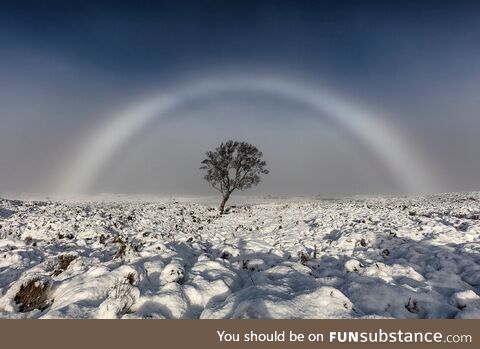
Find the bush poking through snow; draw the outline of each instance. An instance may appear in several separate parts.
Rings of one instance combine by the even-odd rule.
[[[21,312],[27,312],[31,311],[35,309],[39,309],[43,311],[48,306],[47,299],[47,294],[51,283],[47,280],[42,280],[39,278],[33,278],[27,282],[22,284],[19,291],[17,293],[14,298],[15,302],[18,306],[18,310]]]
[[[301,264],[305,266],[307,266],[309,261],[310,261],[310,259],[309,255],[302,251],[299,254]]]
[[[108,297],[99,307],[99,318],[116,318],[132,312],[132,306],[135,304],[139,297],[139,290],[130,283],[130,274],[125,277],[116,279],[111,289]]]
[[[125,278],[125,280],[121,279],[117,279],[114,284],[112,288],[112,298],[117,299],[121,299],[126,297],[129,293],[132,288],[132,286],[127,278]],[[126,309],[121,309],[124,310],[128,310]],[[131,304],[130,306],[127,308],[130,308]]]
[[[68,268],[72,261],[74,261],[77,257],[73,255],[69,255],[65,254],[64,255],[60,255],[58,258],[58,267],[53,273],[54,276],[57,276],[63,272]]]
[[[133,305],[139,297],[135,295],[134,288],[130,282],[129,275],[134,273],[130,273],[126,278],[118,279],[114,283],[112,288],[112,292],[110,296],[110,302],[105,303],[108,311],[109,306],[114,309],[115,315],[119,316],[130,313]]]
[[[126,253],[127,246],[126,244],[122,242],[114,257],[114,259],[121,259],[125,257]]]
[[[408,301],[405,305],[405,308],[411,313],[419,313],[420,309],[418,308],[418,304],[416,300],[410,297]]]
[[[130,285],[133,286],[135,285],[136,280],[135,276],[133,272],[130,272],[126,277],[127,280]]]
[[[229,252],[225,250],[226,251],[223,251],[220,257],[223,259],[228,259],[232,256],[231,255]]]
[[[107,237],[106,239],[105,235],[101,234],[99,238],[99,242],[104,245],[106,244]]]

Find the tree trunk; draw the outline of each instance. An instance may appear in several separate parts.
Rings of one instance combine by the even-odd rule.
[[[223,214],[224,212],[225,205],[227,201],[229,198],[229,194],[225,194],[223,197],[222,201],[219,208],[220,214]]]

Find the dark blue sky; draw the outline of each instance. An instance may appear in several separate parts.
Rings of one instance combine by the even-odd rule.
[[[445,175],[445,190],[477,189],[480,185],[475,174],[480,168],[478,130],[480,125],[478,92],[480,88],[480,2],[470,1],[181,1],[0,1],[0,119],[3,126],[0,132],[0,164],[5,187],[21,191],[34,181],[27,173],[37,172],[41,178],[32,188],[52,181],[48,167],[68,156],[70,151],[93,129],[103,113],[110,112],[122,103],[132,101],[162,86],[170,86],[202,75],[244,72],[292,76],[329,86],[333,90],[385,112],[416,142],[419,151]]]
[[[25,49],[45,51],[54,56],[108,74],[137,79],[148,78],[153,71],[169,76],[179,71],[222,65],[251,64],[282,67],[286,66],[307,74],[318,73],[354,77],[386,75],[397,80],[404,74],[426,74],[442,65],[447,73],[466,64],[478,54],[479,14],[480,4],[457,1],[247,1],[181,1],[134,1],[128,2],[76,1],[7,1],[0,4],[0,35],[2,50]],[[460,57],[454,57],[455,50],[465,50]]]

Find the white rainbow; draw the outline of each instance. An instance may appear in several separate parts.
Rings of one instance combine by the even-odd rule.
[[[432,180],[420,159],[409,148],[408,144],[395,129],[388,125],[385,120],[323,89],[315,88],[302,84],[270,77],[254,77],[239,76],[206,80],[175,89],[175,91],[155,95],[129,107],[118,115],[108,118],[107,122],[88,138],[63,173],[56,191],[62,194],[83,194],[88,192],[106,164],[122,147],[127,142],[150,123],[193,99],[209,98],[228,93],[247,91],[253,93],[267,93],[300,103],[333,121],[365,144],[369,150],[382,160],[404,191],[410,193],[428,192],[432,190]]]

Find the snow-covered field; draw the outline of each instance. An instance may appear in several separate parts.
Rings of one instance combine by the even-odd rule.
[[[404,318],[480,318],[480,193],[466,193],[413,198],[356,198],[337,200],[266,200],[235,205],[223,216],[219,216],[213,204],[170,200],[146,202],[136,201],[65,201],[53,202],[0,200],[0,317],[5,318],[361,318],[383,317]]]

